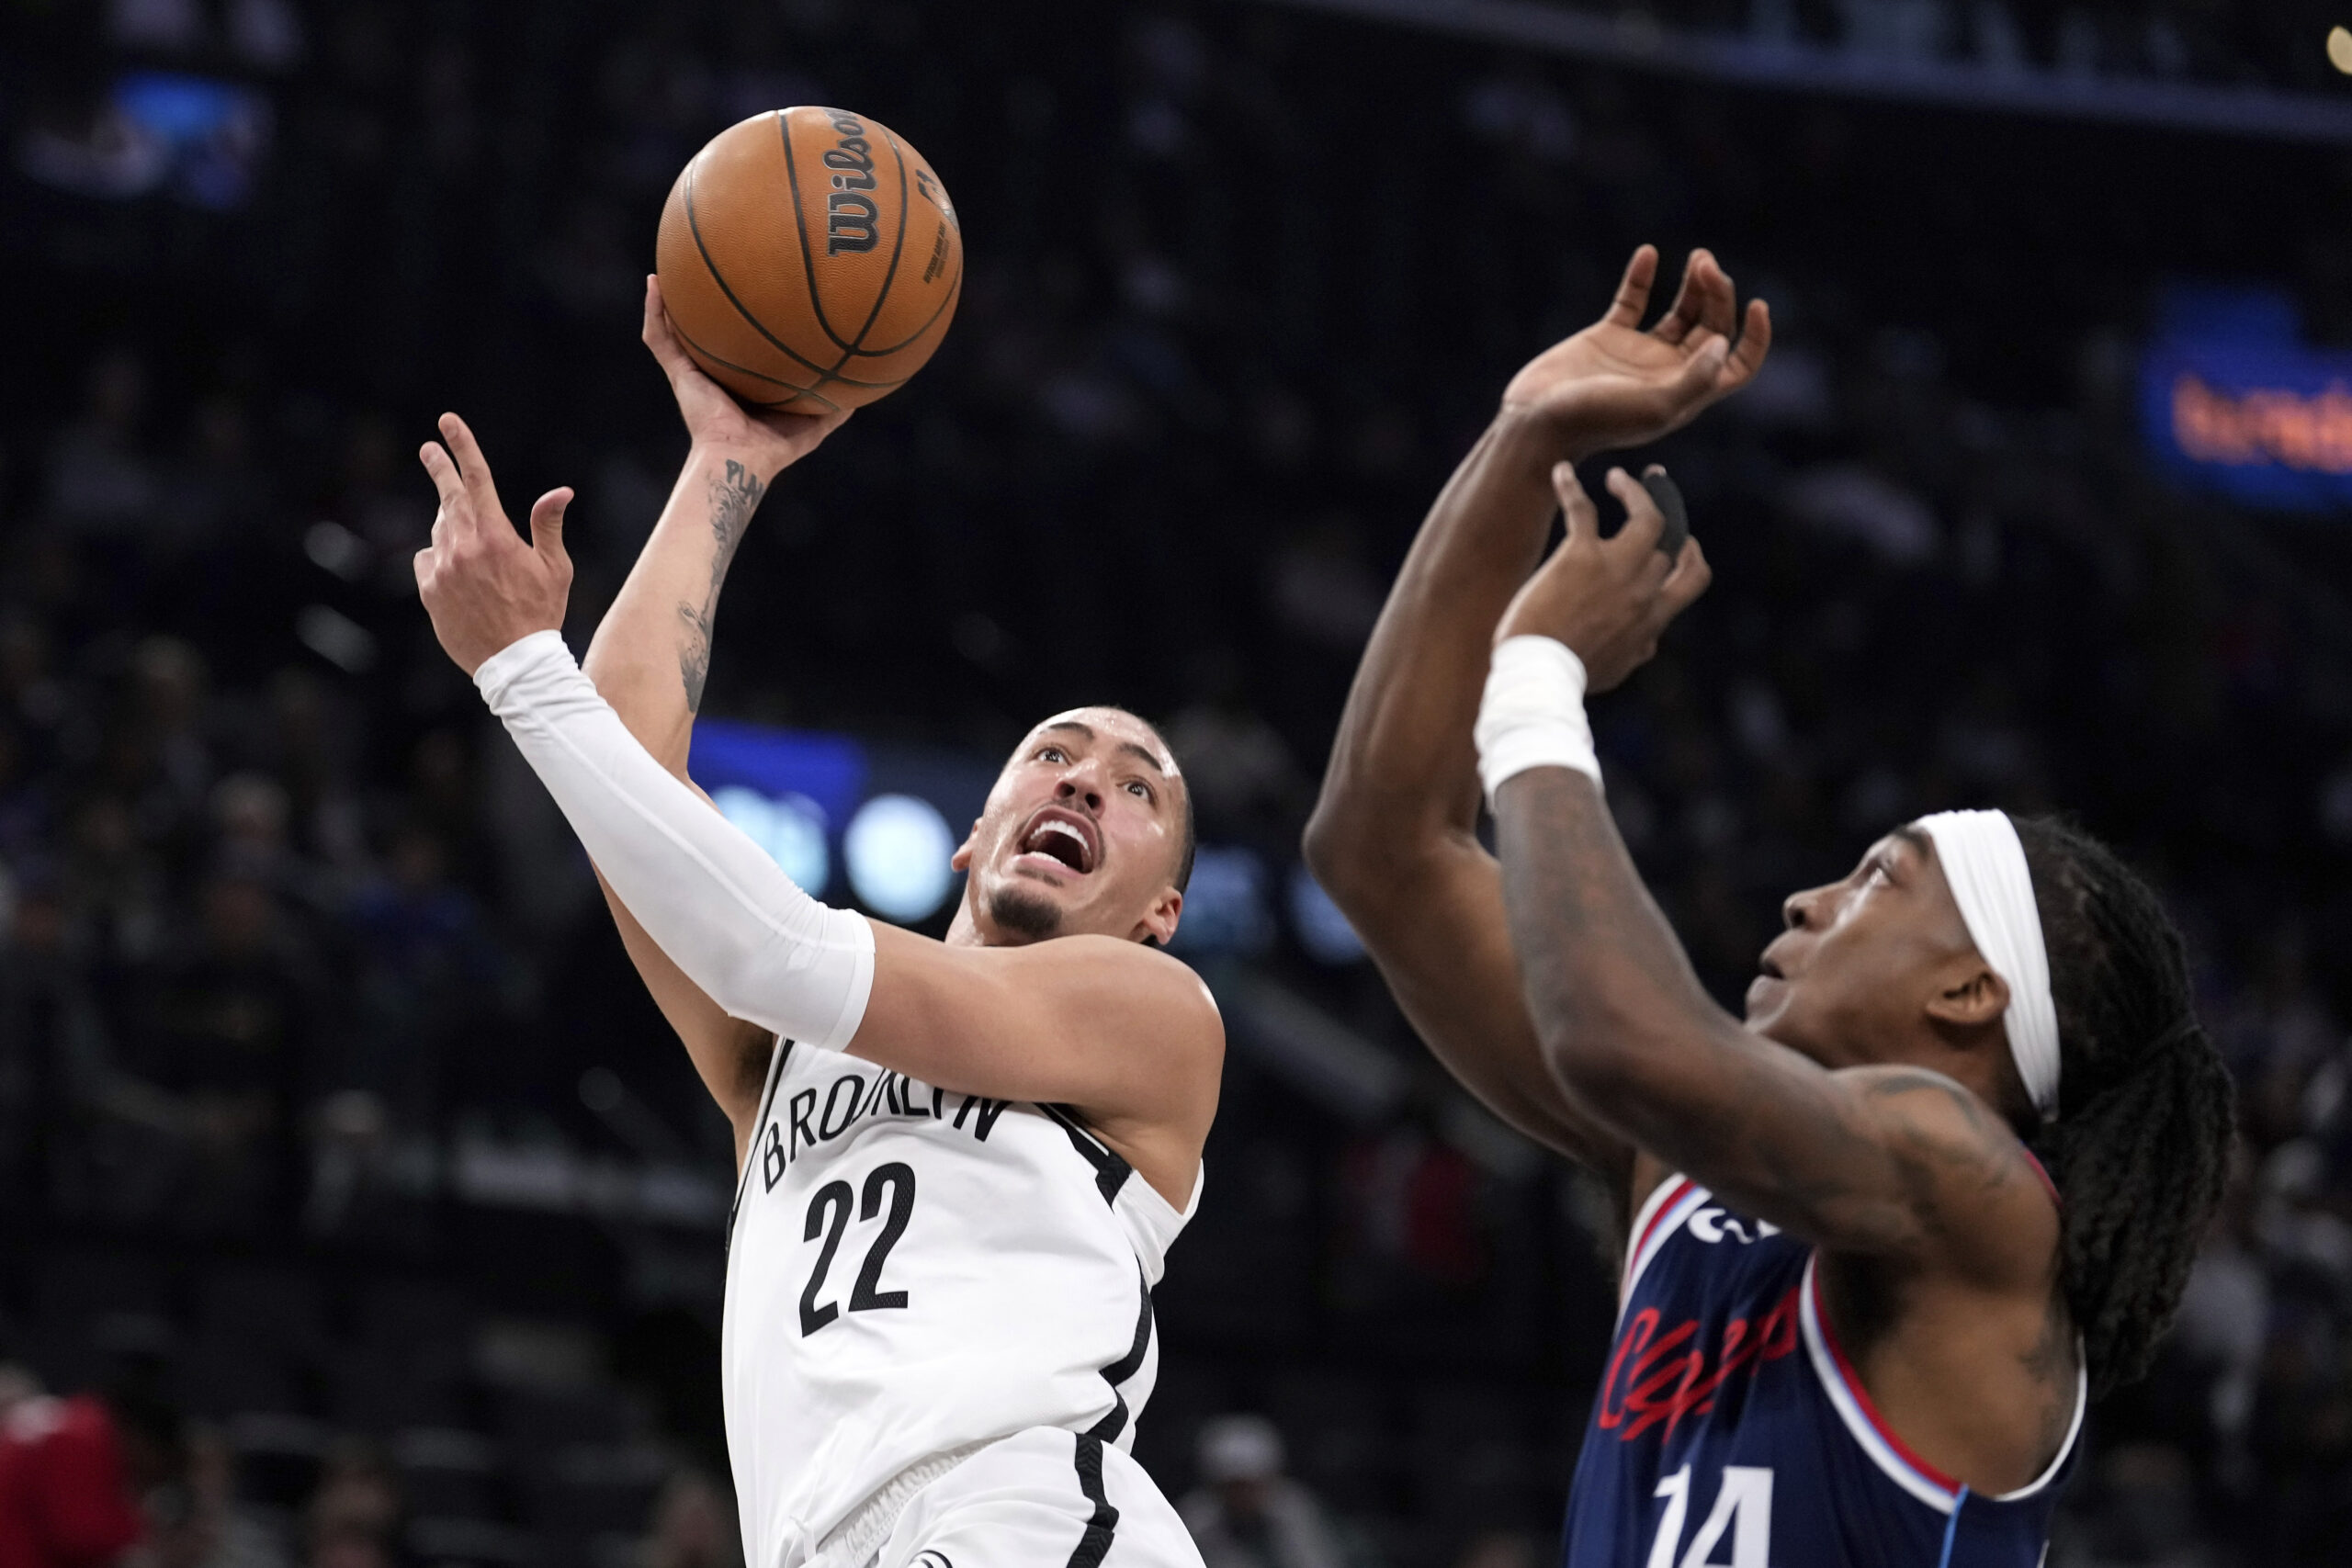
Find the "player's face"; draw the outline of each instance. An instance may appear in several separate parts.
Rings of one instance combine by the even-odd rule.
[[[1183,782],[1158,734],[1136,717],[1116,709],[1083,708],[1055,716],[1033,730],[1001,775],[956,863],[971,876],[967,906],[988,940],[1017,942],[1082,933],[1164,940],[1173,932],[1183,897],[1173,886],[1184,830]]]
[[[1745,999],[1747,1027],[1833,1068],[1902,1059],[1939,989],[1974,959],[1973,944],[1925,834],[1904,828],[1874,843],[1852,873],[1838,882],[1794,895],[1784,903],[1785,931],[1766,948]]]

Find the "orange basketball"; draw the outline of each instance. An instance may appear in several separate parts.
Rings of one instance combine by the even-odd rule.
[[[797,107],[755,116],[718,134],[687,164],[669,195],[657,234],[657,270],[670,321],[698,366],[743,401],[761,408],[811,414],[875,401],[905,382],[932,357],[954,316],[962,277],[960,231],[948,194],[922,155],[880,123],[836,108]]]

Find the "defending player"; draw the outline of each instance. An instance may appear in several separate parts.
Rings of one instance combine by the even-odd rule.
[[[1609,477],[1630,521],[1607,541],[1566,459],[1656,437],[1747,380],[1765,355],[1770,320],[1751,303],[1741,335],[1730,280],[1697,252],[1674,310],[1650,333],[1639,330],[1657,259],[1644,249],[1603,321],[1539,356],[1510,385],[1496,424],[1440,500],[1406,565],[1357,677],[1308,851],[1431,1047],[1500,1115],[1611,1181],[1629,1216],[1618,1327],[1571,1491],[1565,1555],[1571,1565],[2033,1568],[2089,1395],[2138,1375],[2173,1308],[2222,1180],[2233,1121],[2228,1078],[2194,1018],[2181,944],[2148,888],[2101,847],[2066,827],[1986,812],[1948,813],[1895,829],[1843,882],[1792,897],[1739,1024],[1713,1006],[1641,884],[1609,819],[1580,699],[1624,679],[1708,580],[1695,543],[1667,559],[1657,507],[1622,469]],[[1497,809],[1498,863],[1474,837],[1481,777]],[[1532,579],[1555,496],[1568,521],[1567,539]]]
[[[818,904],[684,781],[717,597],[736,542],[769,482],[841,422],[748,414],[679,353],[650,285],[645,335],[670,377],[695,442],[684,474],[591,649],[592,686],[558,634],[569,585],[559,490],[534,507],[527,546],[504,518],[476,443],[453,415],[423,455],[442,502],[418,581],[442,644],[477,682],[590,851],[638,967],[736,1130],[741,1181],[731,1231],[722,1351],[727,1420],[746,1550],[752,1568],[1199,1566],[1179,1518],[1125,1450],[1158,1369],[1148,1290],[1200,1194],[1202,1147],[1216,1105],[1224,1036],[1213,1002],[1191,970],[1145,944],[1176,930],[1193,850],[1190,806],[1175,762],[1152,728],[1117,708],[1079,709],[1040,724],[1002,773],[955,863],[969,877],[944,943]]]

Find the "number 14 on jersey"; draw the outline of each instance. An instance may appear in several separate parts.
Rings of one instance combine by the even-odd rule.
[[[1773,1472],[1767,1467],[1724,1466],[1712,1509],[1678,1560],[1690,1500],[1691,1471],[1688,1464],[1658,1483],[1655,1495],[1667,1501],[1645,1568],[1769,1568]],[[1714,1555],[1725,1533],[1733,1537],[1728,1564],[1718,1564]]]

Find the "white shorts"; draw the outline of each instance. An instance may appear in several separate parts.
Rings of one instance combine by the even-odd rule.
[[[910,1497],[876,1555],[875,1568],[1203,1568],[1202,1557],[1178,1515],[1140,1465],[1123,1449],[1058,1428],[1036,1427],[988,1445]]]

